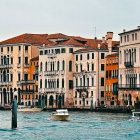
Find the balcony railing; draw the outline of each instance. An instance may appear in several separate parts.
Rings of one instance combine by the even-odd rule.
[[[119,87],[119,89],[131,89],[135,90],[136,89],[140,89],[140,84],[120,84]]]
[[[13,64],[7,64],[3,65],[0,65],[1,70],[3,68],[4,69],[8,69],[13,67]]]
[[[124,62],[124,64],[126,68],[130,68],[134,66],[134,62]]]
[[[23,84],[35,84],[36,80],[20,80],[22,81],[17,81],[17,83],[18,85]]]
[[[17,64],[17,68],[21,67],[21,64]]]
[[[29,67],[31,65],[26,63],[25,62],[24,67]]]
[[[20,90],[21,94],[33,94],[34,92],[34,90]]]
[[[3,86],[7,86],[12,85],[12,82],[0,82],[0,85]]]
[[[78,92],[86,91],[84,92],[88,91],[89,87],[89,86],[77,86],[75,87]]]
[[[44,75],[49,76],[54,76],[59,75],[59,71],[46,71],[45,70]]]
[[[55,53],[46,54],[48,55],[48,58],[56,58],[57,55]]]

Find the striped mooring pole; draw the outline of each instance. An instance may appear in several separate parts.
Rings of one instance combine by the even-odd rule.
[[[17,128],[17,100],[15,98],[12,102],[12,129]]]

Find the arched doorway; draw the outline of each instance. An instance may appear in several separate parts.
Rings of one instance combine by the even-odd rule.
[[[128,99],[129,105],[132,105],[132,97],[130,93],[128,96]]]
[[[53,106],[54,99],[52,95],[51,95],[49,99],[49,105],[52,106]]]
[[[61,108],[62,106],[62,97],[60,95],[58,98],[58,108]]]
[[[47,95],[45,95],[45,104],[47,107]]]
[[[7,104],[7,95],[5,87],[3,90],[3,105]]]

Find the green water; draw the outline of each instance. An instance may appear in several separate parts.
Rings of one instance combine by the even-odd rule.
[[[18,128],[14,130],[11,129],[11,112],[9,111],[0,111],[0,140],[16,140],[20,139],[23,140],[139,140],[140,138],[140,122],[134,121],[131,120],[131,115],[129,114],[112,114],[106,113],[84,112],[68,112],[70,113],[70,117],[69,121],[54,121],[50,119],[51,115],[51,112],[19,112],[18,115]]]

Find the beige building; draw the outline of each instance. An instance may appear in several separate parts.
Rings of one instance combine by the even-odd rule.
[[[105,56],[110,53],[117,51],[115,45],[119,42],[112,41],[113,33],[108,31],[106,38],[106,41],[104,37],[103,40],[93,39],[87,39],[80,37],[66,36],[62,34],[56,34],[48,36],[48,40],[55,42],[45,47],[40,47],[39,62],[39,95],[44,97],[47,102],[46,107],[74,107],[91,107],[91,105],[95,106],[99,106],[100,104],[104,105],[104,93],[105,61]]]
[[[105,71],[106,61],[105,57],[109,54],[110,54],[114,53],[118,51],[118,47],[117,47],[119,42],[113,41],[112,42],[113,34],[112,32],[108,32],[106,36],[106,41],[104,37],[103,38],[103,39],[99,41],[100,40],[95,40],[95,42],[92,47],[87,48],[79,50],[75,52],[74,53],[75,57],[74,58],[74,64],[75,68],[74,79],[75,83],[74,88],[74,106],[78,107],[79,108],[91,108],[99,106],[104,106],[105,104],[105,91],[104,87],[105,83]]]
[[[118,34],[120,35],[120,40],[119,57],[119,97],[120,105],[125,106],[134,106],[136,102],[140,100],[140,61],[140,28],[139,26],[135,29],[127,31],[125,29],[122,33]]]
[[[25,89],[22,88],[25,83],[26,85],[26,94],[28,94],[28,90],[27,89],[32,89],[32,87],[28,87],[28,83],[34,84],[32,80],[31,82],[29,79],[29,75],[30,71],[29,72],[30,62],[31,58],[38,56],[38,48],[43,44],[48,44],[48,41],[43,37],[47,35],[29,34],[25,34],[0,42],[0,105],[4,106],[6,104],[10,104],[15,94],[16,98],[17,96],[18,103],[21,103],[20,95],[24,94],[25,93]]]

